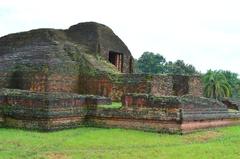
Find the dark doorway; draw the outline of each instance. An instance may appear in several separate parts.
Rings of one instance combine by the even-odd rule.
[[[109,54],[109,60],[112,64],[116,66],[117,69],[121,72],[123,72],[123,54],[122,53],[118,53],[110,51]]]

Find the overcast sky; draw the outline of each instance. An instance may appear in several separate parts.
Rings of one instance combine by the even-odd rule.
[[[175,61],[173,60],[182,59],[187,63],[192,64],[200,71],[205,72],[209,69],[219,69],[230,70],[240,74],[240,0],[157,0],[64,0],[0,0],[0,36],[16,32],[25,31],[38,28],[50,28],[65,29],[74,24],[87,21],[95,21],[109,26],[127,45],[135,58],[139,58],[144,51],[149,51],[162,54],[167,60]]]

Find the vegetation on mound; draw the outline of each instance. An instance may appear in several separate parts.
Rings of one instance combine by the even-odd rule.
[[[122,103],[120,102],[112,102],[112,104],[108,105],[98,105],[98,108],[102,108],[111,109],[118,109],[122,107]]]
[[[0,128],[0,159],[30,159],[34,158],[39,159],[50,159],[54,158],[63,159],[98,159],[102,158],[107,159],[115,158],[122,159],[137,159],[141,158],[148,159],[153,159],[157,158],[166,159],[193,159],[206,159],[211,158],[232,159],[239,158],[240,130],[239,126],[232,127],[222,128],[183,135],[175,135],[161,134],[137,131],[132,130],[114,129],[88,128],[81,128],[48,133],[35,132],[13,129]]]
[[[205,96],[210,98],[219,99],[223,97],[227,97],[231,96],[231,87],[226,78],[221,72],[217,71],[211,71],[211,70],[207,72],[203,79],[205,85],[204,92]]]

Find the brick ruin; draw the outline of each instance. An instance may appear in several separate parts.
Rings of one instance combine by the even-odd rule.
[[[202,85],[200,76],[166,75],[133,74],[133,58],[127,47],[118,36],[115,35],[111,29],[104,25],[92,22],[86,23],[80,23],[65,30],[49,29],[39,29],[21,33],[11,34],[0,38],[0,126],[4,126],[40,130],[46,131],[77,127],[82,125],[87,126],[115,127],[136,129],[149,131],[179,133],[185,133],[200,129],[205,128],[235,124],[239,124],[240,115],[239,111],[229,112],[228,108],[239,108],[237,104],[226,100],[222,102],[202,97]],[[121,102],[123,107],[115,109],[98,107],[100,105],[110,105],[112,101]]]

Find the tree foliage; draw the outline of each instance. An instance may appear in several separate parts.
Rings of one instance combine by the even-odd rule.
[[[191,75],[198,74],[198,73],[193,65],[187,64],[185,64],[183,60],[177,60],[177,61],[173,63],[174,62],[170,62],[172,61],[166,63],[165,68],[165,72],[171,74],[189,75]]]
[[[182,60],[178,60],[175,62],[169,61],[168,63],[166,60],[163,56],[157,53],[157,54],[150,52],[144,52],[141,57],[137,60],[135,60],[135,71],[138,72],[146,73],[161,74],[166,74],[164,73],[173,74],[177,74],[190,75],[199,74],[193,65],[185,64],[186,63]]]
[[[239,95],[240,91],[240,79],[238,79],[238,74],[233,72],[229,71],[220,70],[219,72],[223,74],[225,74],[223,75],[227,78],[226,79],[230,85],[232,89],[232,92],[231,93],[233,98],[238,98],[240,94]]]
[[[230,97],[232,93],[231,86],[228,82],[224,74],[220,71],[214,71],[210,70],[204,75],[203,79],[204,83],[204,95],[207,97],[217,99],[224,97]]]
[[[159,54],[155,54],[151,52],[144,52],[141,57],[137,60],[137,65],[141,72],[146,73],[155,73],[153,74],[159,73],[163,73],[164,71],[164,65],[166,61],[164,57],[163,56]]]

